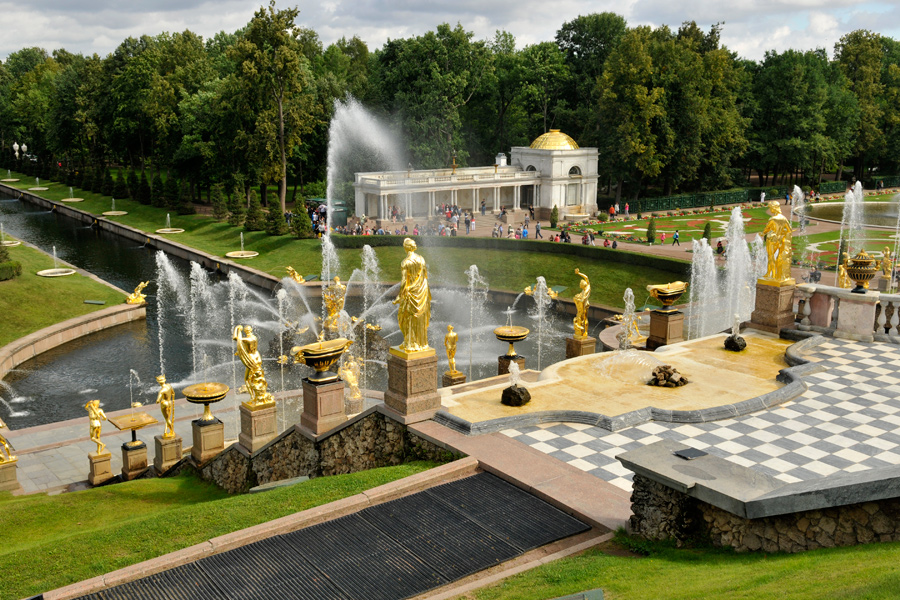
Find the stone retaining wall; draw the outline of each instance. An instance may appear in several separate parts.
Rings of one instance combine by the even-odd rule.
[[[692,497],[643,476],[635,475],[633,483],[631,529],[635,534],[653,540],[675,539],[679,544],[689,539],[702,538],[717,546],[731,546],[738,552],[755,551],[792,553],[821,548],[900,540],[900,497],[753,519],[744,518]]]
[[[232,493],[244,492],[255,486],[301,476],[313,477],[351,473],[385,466],[396,465],[408,460],[429,460],[446,461],[460,456],[410,432],[407,427],[385,415],[379,406],[366,411],[339,427],[318,437],[296,425],[281,434],[252,455],[240,445],[234,444],[205,464],[197,467],[201,477]]]

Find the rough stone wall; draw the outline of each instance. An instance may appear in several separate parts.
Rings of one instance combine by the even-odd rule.
[[[401,464],[404,458],[404,427],[399,423],[386,419],[382,414],[375,412],[357,422],[320,441],[319,445],[320,461],[318,474],[329,475],[349,473],[378,467]]]
[[[632,502],[631,530],[635,534],[651,540],[674,539],[681,542],[688,538],[702,536],[714,545],[732,547],[739,552],[754,551],[794,553],[818,548],[900,540],[900,498],[863,503],[756,519],[747,519],[698,500],[642,476],[635,475]]]
[[[211,481],[223,489],[230,493],[244,492],[256,485],[255,478],[251,478],[250,463],[249,457],[234,446],[230,447],[206,463],[200,470],[200,474],[203,479]]]
[[[314,476],[318,470],[319,456],[314,443],[293,427],[286,435],[263,450],[252,459],[251,467],[259,486],[275,481],[302,476]]]
[[[439,462],[449,462],[462,457],[460,453],[447,450],[407,430],[406,433],[406,453],[407,459],[414,460],[425,460]]]

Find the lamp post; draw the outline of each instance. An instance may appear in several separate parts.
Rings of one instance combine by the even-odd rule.
[[[452,162],[453,160],[452,167],[452,174],[455,174],[456,169],[457,165],[456,163],[457,153],[454,149],[453,151],[452,156]]]
[[[13,149],[15,154],[16,159],[18,160],[19,156],[18,150],[19,152],[19,144],[18,146],[17,142],[14,142],[12,146]]]

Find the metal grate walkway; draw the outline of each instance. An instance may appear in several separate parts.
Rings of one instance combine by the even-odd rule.
[[[291,533],[269,538],[135,581],[83,597],[79,600],[166,600],[271,599],[296,598],[313,600],[346,599],[375,600],[401,599],[426,592],[549,543],[588,530],[588,526],[531,495],[490,474],[482,473],[360,511],[356,513]]]

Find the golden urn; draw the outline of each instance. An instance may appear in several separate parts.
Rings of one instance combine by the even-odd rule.
[[[206,382],[192,385],[183,389],[182,393],[186,400],[191,403],[204,405],[204,411],[203,415],[199,420],[205,422],[214,421],[217,419],[211,413],[209,404],[221,401],[226,395],[230,388],[226,384],[215,382]]]
[[[305,364],[314,368],[316,373],[308,378],[311,383],[318,384],[331,382],[338,380],[338,374],[328,371],[340,358],[343,353],[354,341],[344,338],[338,338],[325,341],[321,334],[318,341],[307,345],[292,348],[290,353],[294,355],[294,364]]]
[[[877,272],[876,261],[863,248],[856,256],[849,260],[846,270],[848,275],[857,285],[851,292],[856,293],[865,294],[870,282],[875,276]]]
[[[685,282],[677,281],[668,284],[648,285],[646,289],[650,293],[652,297],[656,299],[662,303],[664,308],[658,312],[674,312],[672,306],[683,294],[686,290],[688,284]]]
[[[511,357],[518,356],[514,348],[514,343],[522,341],[528,336],[530,330],[522,326],[516,326],[507,324],[494,329],[494,333],[498,340],[509,343],[509,348],[506,356]]]

